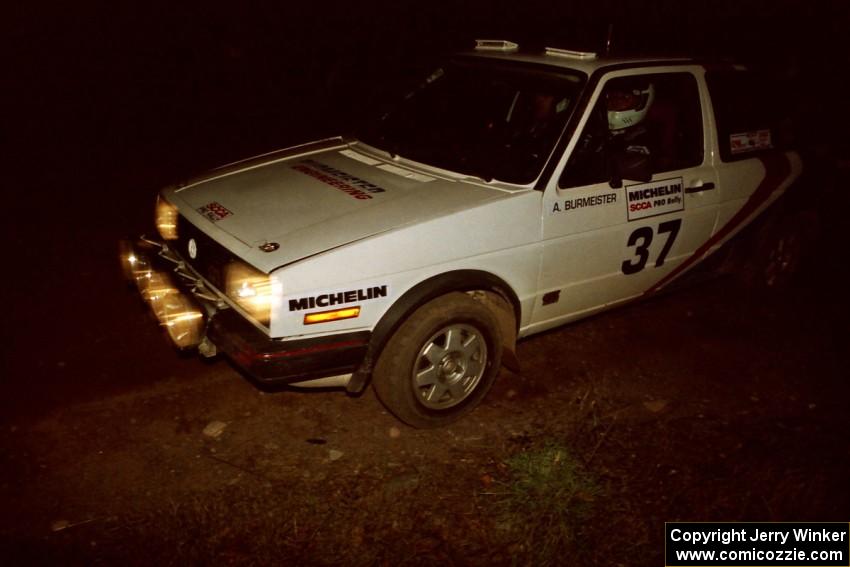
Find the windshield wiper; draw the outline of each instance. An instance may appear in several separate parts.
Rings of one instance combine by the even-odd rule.
[[[390,140],[385,133],[373,131],[365,131],[362,136],[357,135],[357,138],[362,140],[371,146],[377,149],[388,153],[391,159],[396,159],[399,155],[399,145],[397,141]]]

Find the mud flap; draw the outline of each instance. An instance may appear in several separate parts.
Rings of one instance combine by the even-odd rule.
[[[471,293],[473,298],[485,304],[497,318],[503,337],[503,343],[502,364],[510,370],[519,373],[520,371],[520,364],[516,353],[517,327],[515,315],[510,303],[498,294],[493,292],[476,291]]]

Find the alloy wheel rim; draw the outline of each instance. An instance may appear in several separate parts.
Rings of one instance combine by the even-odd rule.
[[[485,372],[488,353],[486,342],[481,332],[471,325],[456,323],[444,327],[435,333],[425,342],[417,355],[412,374],[413,385],[418,400],[424,407],[434,410],[444,410],[460,404],[474,392]]]

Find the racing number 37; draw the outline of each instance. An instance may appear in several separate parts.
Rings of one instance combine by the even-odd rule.
[[[653,237],[653,227],[645,226],[633,231],[627,240],[627,246],[635,248],[634,253],[636,257],[632,260],[626,260],[622,262],[622,272],[627,275],[634,274],[644,269],[649,257],[649,250]],[[658,234],[668,233],[667,238],[658,257],[655,262],[655,267],[662,266],[677,236],[681,226],[681,218],[661,223],[658,227]]]

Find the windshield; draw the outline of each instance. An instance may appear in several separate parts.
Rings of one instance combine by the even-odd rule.
[[[574,71],[471,59],[458,59],[435,70],[416,88],[406,94],[400,102],[360,135],[363,141],[392,154],[460,173],[521,184],[530,183],[537,178],[563,129],[584,81],[584,75]]]

